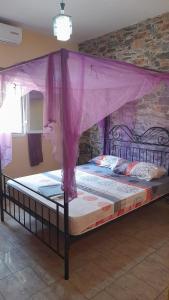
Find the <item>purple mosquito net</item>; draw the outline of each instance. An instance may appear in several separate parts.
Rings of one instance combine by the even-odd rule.
[[[76,196],[75,167],[77,159],[79,138],[82,133],[111,113],[117,110],[129,101],[133,101],[140,98],[149,93],[162,81],[169,86],[169,74],[157,72],[140,68],[130,64],[96,57],[63,49],[59,51],[18,65],[0,72],[0,85],[2,94],[8,91],[4,89],[10,81],[24,86],[25,93],[31,90],[40,90],[44,95],[44,101],[45,105],[44,112],[44,126],[47,130],[56,148],[58,143],[61,150],[61,158],[63,173],[63,187],[66,197],[67,202]]]

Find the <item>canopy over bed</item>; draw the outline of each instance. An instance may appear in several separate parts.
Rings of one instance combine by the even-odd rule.
[[[76,195],[76,187],[74,171],[78,154],[78,144],[80,135],[86,130],[128,102],[138,99],[151,92],[162,82],[169,87],[169,73],[162,73],[140,68],[130,64],[96,57],[84,54],[61,49],[60,51],[20,64],[11,67],[0,72],[0,87],[1,93],[0,106],[2,105],[8,92],[8,83],[14,83],[17,85],[21,85],[24,93],[27,93],[32,90],[40,90],[44,95],[44,128],[49,129],[48,132],[55,147],[61,147],[61,159],[64,172],[63,179],[63,186],[67,200],[73,199]],[[1,153],[1,158],[3,161],[3,149],[1,140],[0,139]],[[10,150],[7,155],[11,155]]]

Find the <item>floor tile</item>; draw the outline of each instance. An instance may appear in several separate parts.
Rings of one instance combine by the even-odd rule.
[[[155,261],[159,263],[169,270],[169,260],[168,258],[158,254],[160,253],[157,251],[155,253],[151,254],[148,258],[149,261],[152,260],[152,262]]]
[[[31,264],[32,260],[31,258],[25,255],[23,251],[20,250],[22,249],[16,248],[12,248],[4,254],[2,256],[2,260],[8,267],[11,272],[15,272],[22,269]],[[1,254],[0,256],[1,258]]]
[[[115,278],[117,277],[117,273],[123,273],[132,268],[138,263],[130,257],[120,252],[118,253],[117,251],[113,250],[109,250],[109,254],[106,250],[106,256],[105,254],[100,255],[99,259],[93,259],[93,262],[98,265],[101,269],[107,272],[111,277]]]
[[[6,277],[11,274],[11,272],[7,265],[1,260],[0,261],[0,279],[2,279]]]
[[[168,259],[169,255],[169,242],[167,242],[161,246],[156,252],[158,255],[164,258]]]
[[[25,300],[29,299],[29,294],[20,283],[14,275],[12,275],[0,280],[0,291],[3,296],[6,300]]]
[[[155,249],[159,249],[166,241],[167,237],[168,238],[166,235],[162,235],[161,233],[155,231],[155,229],[152,229],[153,227],[153,225],[151,226],[152,228],[150,230],[146,229],[142,231],[138,231],[136,235],[136,239],[138,240],[145,245],[149,246]]]
[[[144,297],[142,300],[165,300],[168,290],[169,282],[169,206],[163,201],[159,202],[139,210],[132,214],[120,219],[115,223],[109,224],[105,227],[101,227],[98,231],[92,233],[79,240],[71,246],[70,261],[70,281],[63,281],[63,261],[53,252],[13,220],[6,218],[6,224],[0,223],[0,300],[5,296],[5,300],[22,300],[26,299],[39,300],[70,300],[82,300],[86,299],[99,300],[135,300],[140,299],[141,292]]]
[[[57,261],[57,263],[51,261],[50,264],[48,261],[47,263],[43,262],[43,264],[42,264],[35,262],[31,265],[32,270],[48,285],[50,285],[56,281],[57,279],[61,279],[63,276],[64,271],[63,270],[63,261],[62,263]]]
[[[94,260],[95,260],[99,261],[100,255],[101,254],[97,251],[90,248],[86,249],[86,251],[81,251],[81,247],[76,253],[71,251],[70,267],[71,271],[72,272],[86,266],[89,263]]]
[[[0,292],[0,300],[4,300],[4,298]]]
[[[94,297],[99,291],[103,290],[106,286],[112,282],[112,278],[111,277],[107,272],[103,270],[97,265],[91,262],[85,267],[76,271],[71,274],[70,281],[81,293],[82,294],[88,298]]]
[[[124,300],[152,300],[156,298],[158,294],[158,292],[149,285],[129,274],[123,276],[106,288],[106,291],[116,299],[119,300],[123,299]]]
[[[24,269],[15,273],[15,277],[16,277],[22,287],[26,290],[29,295],[31,295],[37,292],[46,287],[46,285],[44,282],[31,268],[28,267]]]
[[[131,270],[131,274],[135,275],[138,278],[149,284],[156,289],[159,293],[163,291],[169,284],[169,269],[160,263],[158,261],[154,255],[152,255],[139,264]]]
[[[62,280],[56,283],[36,294],[31,297],[31,300],[86,300],[86,298],[85,298],[72,286],[70,282]]]
[[[169,300],[169,288],[168,288],[164,290],[156,299],[157,300]]]
[[[95,297],[90,300],[116,300],[116,298],[115,298],[111,295],[109,294],[105,291],[98,293]]]
[[[10,251],[10,249],[14,248],[14,245],[10,242],[8,241],[10,240],[3,238],[1,235],[0,238],[0,254],[2,255],[8,251]]]
[[[121,253],[129,257],[134,260],[138,261],[142,260],[147,256],[155,251],[155,249],[151,248],[152,247],[146,245],[134,238],[129,238],[128,240],[120,242],[122,243],[116,247],[115,246],[115,250],[120,254]]]

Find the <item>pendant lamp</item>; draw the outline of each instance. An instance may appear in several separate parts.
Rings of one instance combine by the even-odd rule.
[[[64,13],[65,3],[62,1],[60,4],[60,14],[59,14],[53,18],[53,35],[57,37],[57,40],[62,41],[67,41],[69,40],[72,33],[72,17],[67,15]]]

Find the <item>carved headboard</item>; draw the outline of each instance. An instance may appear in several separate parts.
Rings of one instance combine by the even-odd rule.
[[[150,162],[154,163],[158,165],[162,165],[169,169],[169,132],[166,128],[158,127],[151,127],[141,134],[137,134],[134,130],[129,129],[126,125],[114,125],[109,132],[108,139],[105,141],[106,145],[106,154],[116,155],[127,159],[132,161],[134,160]]]
[[[140,134],[138,134],[133,130],[129,128],[125,125],[114,125],[110,130],[108,136],[109,137],[105,140],[101,142],[105,144],[104,150],[105,148],[105,154],[113,155],[127,159],[133,161],[133,160],[149,162],[165,166],[169,171],[169,132],[166,128],[158,127],[152,127],[148,129],[144,132]],[[85,151],[81,153],[88,155],[88,159],[94,156],[94,147],[88,143],[86,146]]]

